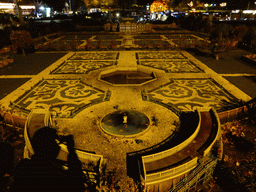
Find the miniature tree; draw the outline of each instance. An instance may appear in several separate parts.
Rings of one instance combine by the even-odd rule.
[[[224,37],[223,39],[223,34],[222,30],[221,30],[217,28],[215,28],[212,32],[209,40],[211,41],[211,51],[213,55],[214,55],[216,60],[219,60],[219,54],[223,49],[222,44],[223,46]]]
[[[17,50],[21,49],[23,56],[26,56],[26,50],[33,49],[34,47],[33,39],[28,31],[23,30],[21,31],[12,31],[11,36],[10,34],[10,39],[12,43],[12,48]]]

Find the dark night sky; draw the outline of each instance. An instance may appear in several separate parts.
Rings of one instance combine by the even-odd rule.
[[[60,9],[64,7],[65,2],[69,2],[69,0],[41,0],[49,6],[53,7],[55,9],[60,8]],[[152,4],[151,3],[155,0],[137,0],[137,3],[141,5],[146,5],[148,3]],[[78,0],[71,0],[72,4],[73,2],[74,1],[80,1]],[[127,1],[129,0],[125,0]],[[132,0],[131,1],[132,3]]]
[[[42,1],[48,5],[49,6],[54,8],[52,9],[58,10],[62,10],[60,9],[64,8],[65,2],[68,2],[68,0],[44,0]]]
[[[151,4],[154,0],[137,0],[137,3],[141,5],[146,5],[147,3]]]
[[[233,9],[246,9],[249,1],[251,2],[250,5],[253,6],[255,0],[205,0],[205,2],[222,2],[226,1],[228,4],[228,8]],[[43,2],[44,2],[55,9],[56,10],[60,10],[65,7],[64,6],[65,2],[69,2],[69,0],[43,0]],[[137,3],[141,5],[146,5],[147,3],[151,4],[154,0],[137,0]],[[133,0],[118,0],[121,1],[125,1],[126,3],[129,2],[133,2]],[[72,3],[76,1],[83,1],[81,0],[71,0],[72,2]],[[183,0],[176,0],[178,2]]]

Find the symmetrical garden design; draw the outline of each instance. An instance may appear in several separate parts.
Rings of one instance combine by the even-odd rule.
[[[221,106],[221,101],[231,101],[236,99],[211,78],[211,74],[207,74],[207,70],[203,71],[198,63],[188,54],[181,51],[135,51],[128,54],[124,51],[94,52],[82,52],[70,53],[65,57],[65,61],[61,60],[52,65],[52,72],[45,70],[45,79],[34,78],[36,84],[31,84],[31,88],[11,103],[10,107],[23,110],[28,113],[35,109],[47,109],[54,117],[66,118],[70,119],[59,119],[61,123],[65,120],[65,125],[77,121],[72,132],[77,135],[76,139],[83,142],[78,142],[80,149],[94,151],[101,156],[85,154],[90,158],[100,158],[110,162],[118,158],[122,170],[126,175],[126,169],[136,173],[143,181],[147,190],[162,188],[161,184],[168,180],[166,189],[172,186],[182,186],[177,183],[189,174],[194,179],[198,172],[193,173],[193,170],[207,170],[202,172],[206,175],[210,168],[213,172],[217,157],[210,158],[212,149],[214,144],[218,145],[220,138],[220,123],[216,112]],[[84,109],[90,110],[90,116],[81,113],[77,119],[71,119]],[[137,138],[130,143],[121,142],[124,137]],[[121,83],[120,73],[128,86],[114,86]],[[112,147],[115,142],[123,149],[116,152]],[[116,78],[116,82],[106,81],[104,77]],[[141,104],[138,112],[130,108]],[[81,119],[86,119],[88,126],[76,126],[86,121]],[[111,101],[100,106],[95,104],[110,100],[111,96]],[[159,138],[160,142],[151,143],[154,137]],[[145,114],[144,118],[139,122],[139,114]],[[94,143],[92,139],[102,140],[102,142]],[[66,128],[60,123],[63,134]],[[115,161],[108,163],[115,168]],[[180,116],[180,122],[173,121]],[[166,118],[168,113],[172,118]],[[136,87],[136,84],[144,84]],[[190,114],[196,114],[195,118]],[[169,131],[165,133],[164,128]],[[99,70],[94,73],[89,72]],[[119,141],[113,137],[118,137]],[[95,107],[91,110],[91,106]],[[164,70],[165,72],[156,69]]]
[[[55,74],[86,74],[90,72],[91,71],[106,67],[111,66],[116,64],[116,62],[114,61],[88,61],[90,60],[83,61],[79,60],[77,61],[69,61],[65,62],[58,68],[52,73]]]
[[[34,108],[49,109],[54,115],[62,117],[72,117],[78,113],[78,112],[87,107],[104,101],[104,91],[94,88],[86,84],[79,79],[71,79],[67,80],[63,79],[46,79],[42,80],[30,90],[19,98],[13,103],[15,107],[29,111]]]
[[[169,51],[163,52],[159,52],[153,51],[155,52],[141,52],[137,54],[139,60],[144,59],[187,59],[182,53],[178,52]]]
[[[188,111],[193,110],[197,107],[201,107],[212,106],[217,110],[221,107],[220,104],[222,100],[229,101],[234,100],[235,98],[218,85],[213,79],[172,79],[170,83],[154,90],[148,91],[148,97],[149,101],[160,103],[166,105],[172,106],[175,110]]]
[[[146,66],[154,68],[163,70],[167,73],[198,73],[202,72],[202,70],[195,66],[192,62],[188,61],[175,61],[171,60],[159,61],[155,60],[155,61],[146,60],[144,61],[145,60],[138,62],[140,64],[144,66]]]
[[[86,52],[81,53],[77,52],[75,55],[70,58],[70,60],[116,60],[118,57],[118,53],[116,52],[94,52],[84,53]]]

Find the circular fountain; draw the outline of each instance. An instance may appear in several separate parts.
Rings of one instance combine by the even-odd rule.
[[[116,111],[112,113],[108,114],[104,117],[102,119],[100,123],[100,126],[103,131],[111,135],[117,136],[128,137],[132,137],[137,136],[144,133],[148,128],[150,124],[150,121],[148,117],[144,114],[138,111],[132,110],[128,110],[124,111]]]

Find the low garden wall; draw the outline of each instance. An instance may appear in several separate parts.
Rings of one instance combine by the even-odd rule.
[[[220,121],[221,124],[225,124],[224,123],[233,121],[239,117],[240,116],[248,113],[248,110],[251,108],[255,108],[256,106],[256,98],[255,98],[250,101],[249,101],[243,105],[243,106],[232,109],[226,111],[220,112],[218,114]]]

